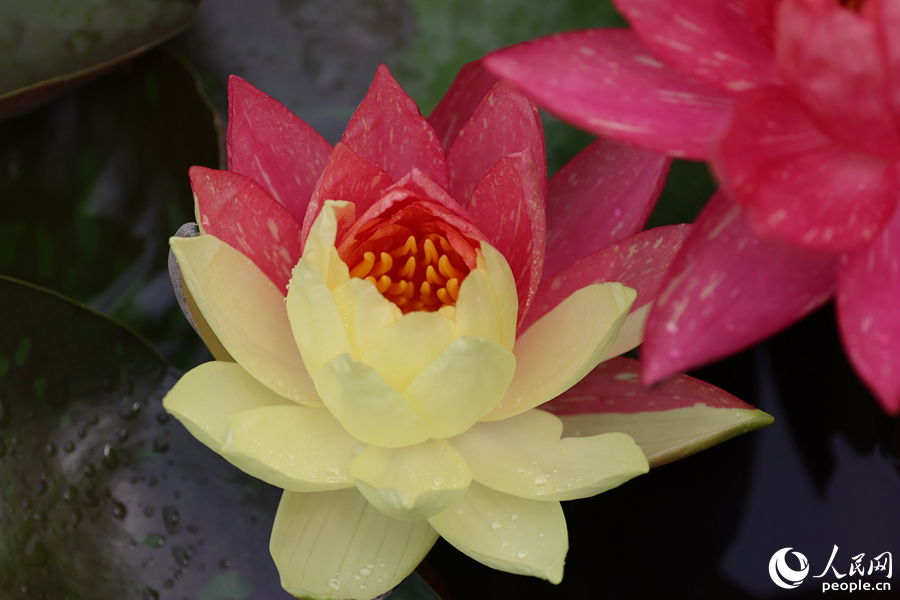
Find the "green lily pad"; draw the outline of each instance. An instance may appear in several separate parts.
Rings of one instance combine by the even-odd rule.
[[[48,287],[118,318],[151,339],[169,359],[185,367],[195,362],[199,346],[179,310],[167,278],[167,239],[183,222],[193,220],[193,202],[187,174],[190,165],[220,166],[218,117],[199,90],[194,75],[183,60],[165,49],[149,53],[106,77],[25,116],[0,124],[0,198],[0,273]]]
[[[0,6],[0,120],[18,114],[54,97],[172,37],[189,25],[199,8],[201,0],[80,0],[76,2],[61,0],[5,0]]]
[[[240,600],[244,598],[291,599],[280,587],[280,580],[268,550],[269,535],[281,491],[243,474],[195,439],[162,409],[161,399],[180,375],[137,335],[105,317],[50,292],[0,276],[0,355],[5,366],[0,375],[0,597],[11,600],[143,600],[163,598],[198,598],[208,600]],[[416,576],[399,587],[394,597],[421,600],[436,598]]]

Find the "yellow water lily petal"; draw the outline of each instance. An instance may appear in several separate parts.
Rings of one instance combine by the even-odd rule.
[[[296,402],[311,406],[321,406],[312,381],[307,372],[288,325],[283,296],[267,276],[251,261],[238,251],[211,235],[203,235],[193,238],[170,238],[170,244],[181,269],[184,281],[199,309],[230,355],[246,370],[268,388]]]
[[[495,341],[481,338],[463,337],[455,340],[413,380],[401,396],[430,426],[431,436],[438,439],[451,437],[462,433],[495,407],[502,398],[516,371],[516,357]]]
[[[294,268],[286,304],[295,343],[310,375],[314,378],[326,363],[339,355],[351,352],[350,342],[343,323],[343,319],[333,296],[322,277],[317,266],[306,258],[302,258]]]
[[[442,537],[459,550],[474,559],[492,568],[512,573],[540,577],[556,584],[562,580],[565,557],[568,549],[568,540],[565,519],[559,502],[539,502],[505,494],[473,482],[462,500],[428,520]]]
[[[343,320],[353,355],[357,358],[361,357],[364,349],[371,337],[384,327],[393,323],[403,317],[400,309],[378,292],[374,284],[363,279],[353,278],[338,286],[331,292]]]
[[[349,467],[355,456],[365,448],[364,444],[352,437],[326,409],[294,405],[257,408],[233,414],[228,418],[229,428],[221,453],[231,462],[246,473],[282,489],[300,492],[312,492],[345,488],[355,485],[349,475]]]
[[[502,344],[508,351],[513,349],[515,341],[518,312],[518,298],[514,276],[506,260],[501,253],[482,240],[481,245],[481,256],[484,260],[488,278],[497,304],[500,316],[502,335]]]
[[[620,330],[615,342],[612,347],[604,358],[604,361],[621,355],[637,347],[642,343],[646,321],[654,302],[650,302],[642,307],[628,314],[624,323]]]
[[[535,409],[505,420],[479,423],[450,441],[469,465],[477,482],[507,494],[538,500],[569,500],[589,497],[613,488],[649,470],[647,461],[639,446],[625,433],[613,433],[579,438],[569,437],[561,439],[563,424],[555,415]]]
[[[485,269],[477,269],[470,272],[462,282],[456,304],[456,322],[455,337],[479,337],[492,340],[498,343],[502,343],[503,337],[499,310]]]
[[[229,415],[255,408],[283,405],[297,407],[295,403],[268,389],[236,363],[212,361],[200,365],[183,375],[163,399],[163,407],[181,422],[193,436],[218,453],[225,441]]]
[[[316,387],[325,405],[351,435],[367,443],[392,448],[420,443],[431,437],[428,425],[373,368],[353,358],[347,353],[333,359],[320,370],[315,379]]]
[[[685,457],[747,432],[757,430],[772,424],[774,419],[763,411],[732,408],[719,408],[698,403],[691,407],[649,412],[590,414],[560,417],[564,427],[563,435],[571,438],[597,435],[613,431],[624,432],[631,436],[644,452],[651,467],[659,466]]]
[[[636,296],[635,291],[618,283],[592,284],[575,292],[530,327],[516,342],[514,352],[517,362],[516,373],[502,401],[484,420],[498,420],[516,415],[556,397],[579,381],[605,357],[612,346]]]
[[[438,537],[427,521],[410,522],[391,519],[377,510],[362,497],[355,488],[331,492],[301,493],[285,491],[275,518],[269,549],[280,575],[283,589],[299,598],[370,600],[394,588],[406,578],[424,558]]]
[[[186,303],[192,319],[197,330],[201,338],[216,361],[236,362],[212,330],[193,298],[187,287],[183,287],[183,291]]]
[[[472,473],[467,464],[451,444],[444,440],[430,440],[420,444],[399,448],[390,449],[369,445],[350,465],[350,473],[356,482],[357,488],[370,503],[387,516],[406,521],[427,519],[443,511],[462,497],[472,480]]]
[[[340,259],[335,248],[336,235],[339,222],[352,223],[355,219],[355,205],[349,202],[341,201],[326,201],[311,227],[303,252],[303,258],[317,266],[321,276],[330,291],[334,289],[349,279],[349,270],[346,264]]]
[[[440,355],[453,339],[454,323],[438,312],[410,312],[396,322],[386,326],[371,337],[360,359],[375,369],[393,388],[402,393],[418,374]]]

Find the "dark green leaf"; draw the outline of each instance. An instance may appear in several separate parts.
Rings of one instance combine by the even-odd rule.
[[[0,371],[0,596],[6,600],[122,600],[171,597],[210,600],[239,600],[245,598],[288,599],[268,551],[268,540],[281,491],[244,474],[197,441],[162,409],[161,399],[179,375],[137,335],[102,316],[57,295],[0,276],[0,357],[6,368]],[[436,598],[416,576],[397,589],[396,599],[427,600]]]
[[[193,220],[193,204],[187,174],[190,165],[220,166],[217,117],[199,91],[195,78],[182,60],[166,50],[149,53],[107,77],[26,116],[0,124],[0,268],[2,273],[51,288],[104,312],[111,313],[149,337],[169,357],[183,366],[194,362],[196,340],[178,309],[167,279],[167,239],[183,222]],[[191,343],[178,342],[179,336]]]
[[[14,115],[51,98],[170,38],[187,26],[199,8],[200,0],[80,0],[76,2],[61,0],[5,0],[0,5],[0,119]]]

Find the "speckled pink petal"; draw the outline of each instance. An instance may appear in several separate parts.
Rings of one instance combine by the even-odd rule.
[[[228,169],[251,178],[288,209],[296,221],[302,222],[314,187],[328,160],[331,145],[303,121],[278,102],[233,74],[229,80],[229,119],[227,133]]]
[[[399,180],[414,168],[418,168],[437,184],[446,189],[448,185],[448,176],[446,159],[438,137],[431,125],[420,113],[416,104],[403,90],[383,63],[378,69],[367,94],[349,122],[341,141],[352,150],[388,173],[393,180]]]
[[[440,140],[445,151],[449,150],[460,129],[469,118],[482,98],[498,79],[498,76],[485,69],[481,60],[463,64],[448,91],[431,113],[428,118]]]
[[[646,325],[642,354],[644,383],[652,384],[672,375],[737,352],[777,332],[824,304],[832,295],[835,283],[836,260],[829,257],[803,253],[759,239],[752,231],[741,210],[721,193],[716,193],[699,215],[679,254],[675,257]]]
[[[632,313],[656,299],[668,269],[690,230],[690,225],[672,225],[643,231],[582,258],[552,276],[546,276],[542,279],[528,315],[520,329],[522,333],[531,325],[576,291],[590,284],[614,281],[635,289],[637,296],[631,308]]]
[[[603,362],[578,383],[555,399],[540,407],[558,416],[563,423],[563,437],[583,437],[614,432],[627,433],[641,448],[652,468],[690,455],[744,433],[771,425],[773,421],[771,416],[738,399],[717,387],[685,375],[679,375],[668,381],[652,388],[643,387],[639,379],[640,361],[619,357]]]
[[[672,161],[664,155],[607,139],[599,139],[571,160],[550,179],[548,186],[547,211],[547,254],[544,266],[544,277],[548,278],[574,262],[598,250],[628,237],[643,229],[655,205],[666,179]]]
[[[856,11],[846,9],[837,2],[822,3],[805,0],[783,0],[777,11],[776,47],[779,67],[791,89],[822,130],[839,142],[855,150],[889,159],[900,159],[900,120],[892,107],[890,74],[881,51],[877,24]]]
[[[517,325],[522,323],[540,281],[544,259],[546,231],[545,210],[541,174],[530,151],[510,155],[497,162],[478,184],[471,196],[468,207],[473,223],[485,234],[486,240],[506,258],[515,279],[518,298],[518,312]]]
[[[628,20],[643,43],[659,58],[689,76],[728,92],[739,92],[762,84],[777,83],[780,79],[775,65],[773,51],[755,31],[754,24],[747,20],[739,3],[720,0],[616,0],[615,5]]]
[[[326,200],[342,200],[352,202],[355,206],[355,214],[357,218],[381,197],[385,190],[393,184],[390,176],[381,169],[351,150],[343,142],[338,142],[329,159],[328,164],[316,185],[303,220],[302,240],[304,245],[314,221]]]
[[[618,413],[623,414],[662,411],[692,407],[698,402],[721,408],[732,409],[753,409],[754,407],[717,387],[689,376],[681,374],[657,386],[647,387],[640,384],[640,361],[624,357],[616,357],[600,364],[578,383],[555,399],[542,405],[541,409],[559,416],[566,416],[591,413]]]
[[[285,295],[294,265],[301,256],[300,225],[286,209],[250,178],[230,171],[222,171],[195,166],[190,169],[189,173],[197,207],[197,212],[203,232],[214,236],[241,252],[256,264]]]
[[[494,72],[512,81],[553,114],[587,131],[680,157],[705,159],[712,140],[729,118],[733,102],[730,95],[686,76],[659,62],[631,30],[595,29],[555,35],[510,47],[485,57],[485,65]]]
[[[840,252],[860,247],[873,239],[890,217],[900,195],[900,165],[883,159],[855,152],[824,135],[808,118],[800,106],[784,88],[765,88],[746,93],[740,97],[731,127],[720,141],[711,159],[713,169],[726,192],[746,209],[749,220],[760,235],[784,241],[797,247],[824,252]]]
[[[893,113],[898,116],[898,122],[900,122],[900,2],[892,1],[882,1],[875,4],[878,12],[880,40],[889,79],[891,84],[890,97]]]
[[[484,96],[470,117],[461,128],[447,155],[450,172],[450,193],[462,206],[466,206],[475,187],[497,162],[507,155],[530,150],[538,167],[542,183],[542,194],[546,194],[546,156],[542,126],[538,107],[508,82],[500,80]]]
[[[869,246],[852,254],[842,256],[838,271],[837,305],[839,326],[847,353],[858,374],[875,394],[886,413],[893,415],[900,413],[900,210],[897,210],[889,224]]]

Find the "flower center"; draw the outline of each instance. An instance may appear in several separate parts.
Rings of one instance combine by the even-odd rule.
[[[400,308],[404,314],[413,311],[435,311],[444,306],[454,306],[459,294],[460,286],[469,270],[457,253],[443,235],[430,233],[423,236],[410,235],[401,243],[394,243],[393,248],[380,252],[379,257],[372,251],[364,252],[362,258],[350,271],[351,277],[363,278],[375,284],[379,292]]]

